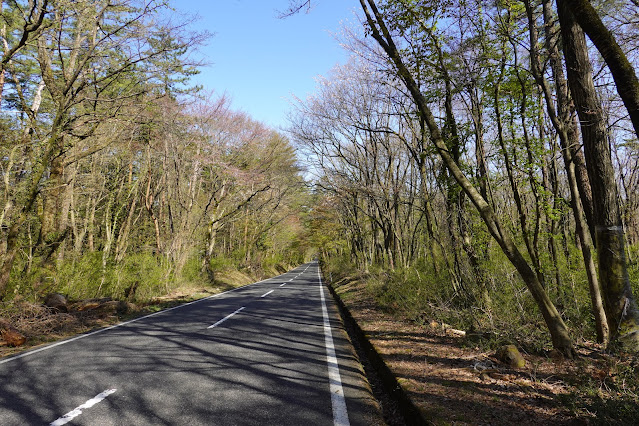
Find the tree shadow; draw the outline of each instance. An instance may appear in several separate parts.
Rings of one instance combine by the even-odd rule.
[[[106,389],[118,390],[75,419],[73,424],[138,424],[295,425],[333,424],[327,367],[323,317],[319,298],[299,297],[303,292],[316,291],[318,282],[297,280],[295,284],[266,298],[260,298],[261,290],[247,302],[244,292],[233,292],[222,298],[213,298],[139,320],[24,357],[14,359],[0,365],[0,425],[48,424]],[[345,395],[369,395],[365,380],[353,380],[362,373],[353,362],[340,363]],[[345,339],[335,335],[336,349],[341,358],[352,358],[352,354],[344,349]],[[209,326],[237,309],[240,302],[246,309],[213,329]],[[356,409],[360,401],[348,402],[350,409]],[[339,327],[339,321],[332,319],[332,326]]]

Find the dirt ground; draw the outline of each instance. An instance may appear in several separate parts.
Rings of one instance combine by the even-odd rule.
[[[545,355],[522,354],[527,362],[525,368],[512,368],[497,359],[494,351],[485,352],[468,337],[460,336],[453,330],[442,328],[441,324],[421,325],[385,314],[357,281],[334,288],[359,326],[390,369],[405,392],[429,423],[440,425],[541,425],[632,424],[639,416],[638,400],[633,388],[620,393],[620,365],[631,363],[601,353],[596,347],[590,348],[584,345],[578,348],[580,356],[575,360],[567,360],[552,353]]]

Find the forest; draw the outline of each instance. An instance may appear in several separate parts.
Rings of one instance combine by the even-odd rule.
[[[14,0],[0,2],[2,51],[0,78],[0,177],[0,297],[6,310],[20,301],[36,302],[54,291],[75,298],[109,297],[141,302],[167,293],[187,283],[215,283],[216,273],[232,267],[258,278],[320,256],[327,274],[361,274],[380,303],[417,321],[434,317],[463,329],[489,330],[552,347],[570,359],[579,341],[594,340],[610,351],[635,352],[639,349],[639,311],[633,294],[638,290],[639,222],[639,85],[636,74],[638,35],[635,1],[526,0],[360,1],[360,28],[346,28],[340,38],[352,58],[320,80],[315,95],[295,102],[286,131],[276,131],[233,109],[229,100],[189,83],[201,65],[191,53],[211,35],[190,30],[189,19],[175,20],[168,2],[156,0]],[[291,1],[290,15],[311,4]]]
[[[402,309],[415,319],[434,316],[465,329],[497,330],[549,343],[570,358],[577,340],[591,339],[613,348],[635,352],[639,343],[639,318],[633,291],[637,291],[638,204],[637,79],[635,72],[637,37],[636,6],[635,2],[541,1],[388,1],[361,1],[365,35],[346,32],[341,42],[353,53],[351,61],[323,79],[315,96],[298,102],[290,130],[292,137],[314,162],[312,166],[323,197],[315,212],[321,212],[314,224],[327,236],[334,221],[343,226],[319,243],[322,255],[333,268],[349,267],[370,274],[371,289],[391,309]]]
[[[0,201],[0,299],[10,306],[14,301],[37,302],[54,291],[73,299],[107,297],[143,302],[187,283],[211,283],[218,271],[230,266],[246,270],[256,277],[301,263],[307,252],[302,240],[303,216],[309,194],[291,143],[284,135],[233,109],[229,100],[189,83],[201,65],[191,53],[211,35],[192,31],[187,20],[177,21],[167,1],[30,0],[1,2],[1,37],[3,44],[0,79],[0,163],[2,179]]]
[[[212,34],[192,30],[190,18],[180,18],[165,0],[4,0],[0,2],[0,178],[0,329],[22,315],[42,322],[40,307],[48,294],[61,294],[70,300],[107,299],[143,304],[183,288],[219,288],[221,274],[239,270],[251,279],[274,276],[318,256],[328,284],[358,281],[384,313],[421,328],[432,321],[488,337],[488,346],[506,341],[540,354],[555,353],[570,360],[586,345],[600,354],[636,354],[639,350],[639,159],[638,2],[634,0],[594,1],[582,0],[359,0],[358,23],[344,28],[338,39],[351,58],[319,79],[315,94],[294,101],[286,129],[276,131],[233,108],[230,100],[190,82],[204,64],[193,54]],[[312,10],[312,1],[293,0],[284,16]],[[636,365],[627,369],[628,386],[636,390]],[[637,397],[623,380],[623,392],[636,408]]]

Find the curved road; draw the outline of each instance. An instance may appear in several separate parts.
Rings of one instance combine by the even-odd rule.
[[[0,360],[0,425],[267,425],[374,425],[383,423],[353,350],[337,316],[334,303],[321,281],[317,263],[313,261],[279,276],[134,320]]]

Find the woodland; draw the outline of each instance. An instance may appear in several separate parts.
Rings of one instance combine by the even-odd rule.
[[[0,2],[2,49],[0,139],[1,206],[0,221],[0,298],[9,304],[20,301],[36,302],[55,291],[73,299],[107,297],[135,301],[160,296],[185,283],[212,281],[216,271],[230,265],[260,274],[264,266],[300,264],[306,254],[299,239],[308,191],[302,178],[293,147],[286,137],[232,108],[228,100],[188,83],[200,65],[190,53],[211,35],[190,30],[188,20],[177,21],[166,1],[67,1],[31,0]]]
[[[461,1],[429,2],[400,0],[379,2],[361,1],[365,34],[345,33],[343,43],[353,53],[352,60],[323,79],[316,95],[298,103],[291,128],[292,137],[315,161],[312,167],[325,196],[318,207],[325,225],[336,220],[344,226],[321,243],[322,256],[338,263],[350,263],[371,276],[371,287],[391,309],[405,309],[415,317],[440,317],[465,329],[496,330],[534,338],[571,358],[578,339],[595,340],[612,350],[635,352],[639,346],[639,318],[633,292],[637,287],[638,200],[637,89],[636,64],[637,6],[634,2],[520,1]]]
[[[229,100],[189,84],[200,66],[191,53],[210,36],[190,30],[189,20],[176,21],[167,2],[158,0],[8,0],[0,2],[2,53],[0,76],[0,309],[6,317],[54,292],[74,299],[107,297],[135,302],[153,299],[188,284],[213,285],[219,273],[232,268],[260,278],[319,256],[328,282],[350,275],[365,280],[367,292],[383,310],[420,325],[432,319],[544,351],[552,349],[570,360],[587,341],[603,353],[636,354],[639,350],[639,312],[635,297],[639,288],[639,84],[635,70],[639,60],[639,3],[635,0],[445,0],[360,0],[360,27],[345,28],[339,39],[352,58],[319,80],[316,94],[295,101],[286,131],[276,131],[233,109]],[[284,16],[311,9],[311,1],[293,1]]]

